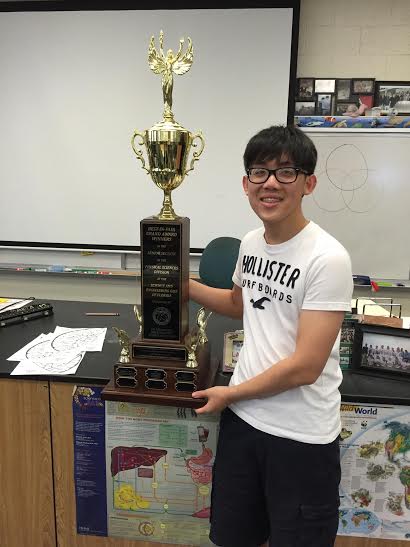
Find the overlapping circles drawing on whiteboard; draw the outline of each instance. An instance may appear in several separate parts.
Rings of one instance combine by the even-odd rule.
[[[317,189],[312,195],[313,200],[320,209],[329,212],[338,212],[344,210],[348,210],[354,213],[365,213],[371,209],[380,201],[383,190],[382,183],[372,176],[373,172],[369,167],[364,153],[354,144],[341,144],[333,149],[327,156],[324,162],[320,165],[317,173],[318,183]]]

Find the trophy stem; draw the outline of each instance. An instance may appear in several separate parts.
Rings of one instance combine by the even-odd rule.
[[[161,210],[159,214],[156,218],[160,220],[175,220],[180,217],[176,214],[173,208],[171,197],[171,192],[168,190],[164,190],[164,197],[162,206]]]

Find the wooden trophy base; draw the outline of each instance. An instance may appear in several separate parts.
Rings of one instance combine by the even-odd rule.
[[[198,368],[187,368],[184,361],[174,359],[132,358],[129,363],[117,363],[114,367],[114,377],[107,385],[102,392],[102,399],[107,400],[112,400],[139,403],[197,408],[204,405],[204,399],[192,399],[192,392],[206,389],[213,386],[219,362],[216,358],[211,358],[210,353],[209,342],[198,348],[196,355],[198,364]]]

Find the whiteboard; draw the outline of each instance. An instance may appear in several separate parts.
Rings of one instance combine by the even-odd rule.
[[[142,169],[131,148],[130,140],[135,130],[143,131],[161,120],[163,109],[161,78],[149,70],[147,58],[149,39],[154,34],[158,48],[159,30],[164,30],[164,49],[177,50],[180,37],[191,37],[194,48],[194,63],[187,75],[174,77],[173,110],[177,121],[192,132],[202,130],[206,143],[204,153],[192,172],[172,195],[176,213],[191,218],[191,248],[203,247],[211,240],[222,235],[240,237],[258,224],[243,195],[241,184],[243,174],[242,155],[249,137],[266,126],[287,121],[291,57],[293,8],[266,8],[260,9],[201,10],[75,11],[0,13],[0,71],[2,75],[0,90],[0,181],[1,201],[0,232],[2,241],[113,246],[139,246],[139,220],[160,212],[162,193]]]
[[[338,239],[350,253],[354,274],[365,274],[376,278],[395,279],[409,279],[410,261],[410,177],[409,172],[410,134],[405,132],[363,132],[342,130],[336,133],[332,130],[325,133],[317,131],[305,131],[313,140],[318,150],[318,163],[316,171],[318,182],[313,194],[304,198],[304,215],[313,220]]]

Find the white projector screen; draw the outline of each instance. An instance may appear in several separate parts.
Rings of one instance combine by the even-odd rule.
[[[150,70],[148,64],[148,43],[153,34],[157,41],[160,30],[164,30],[164,49],[178,50],[180,37],[191,37],[194,49],[194,61],[190,71],[182,76],[174,76],[173,107],[176,121],[194,133],[201,129],[206,142],[205,149],[194,170],[172,194],[176,212],[191,219],[191,248],[201,248],[216,236],[240,237],[259,224],[241,190],[243,172],[242,155],[247,141],[257,131],[272,124],[287,122],[291,63],[293,8],[264,8],[260,9],[234,9],[0,12],[0,68],[2,83],[0,87],[0,189],[1,195],[0,238],[3,244],[30,242],[63,245],[100,245],[109,248],[139,245],[139,220],[160,212],[162,193],[142,169],[129,143],[135,130],[143,131],[162,119],[163,107],[161,77]]]

